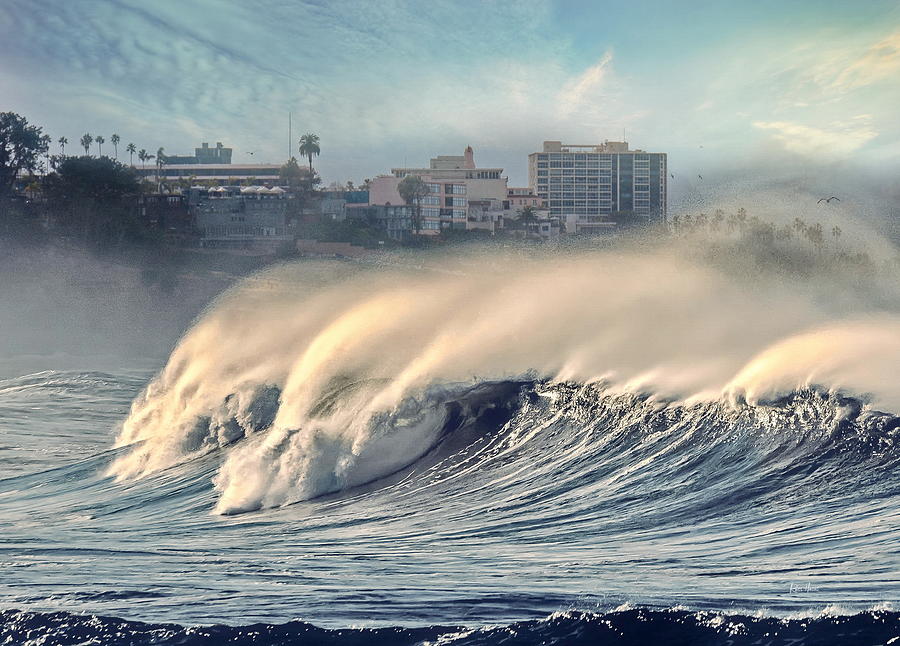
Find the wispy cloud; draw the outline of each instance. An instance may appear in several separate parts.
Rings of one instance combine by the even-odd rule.
[[[858,115],[851,120],[844,122],[834,122],[823,128],[793,122],[781,121],[770,122],[760,121],[752,123],[756,128],[772,132],[773,136],[786,150],[806,156],[832,158],[836,158],[856,151],[878,135],[870,123],[871,119],[870,115]]]
[[[896,31],[868,48],[861,56],[839,71],[831,86],[846,91],[880,82],[886,80],[891,80],[896,84],[900,78],[900,31]]]
[[[607,51],[598,62],[588,68],[581,74],[567,83],[557,97],[560,115],[566,117],[579,110],[583,109],[588,102],[595,102],[598,98],[598,93],[603,89],[605,80],[607,79],[613,58],[612,52]]]
[[[663,46],[649,36],[636,48],[634,38],[607,24],[632,24],[637,10],[626,5],[605,10],[589,5],[575,9],[557,0],[495,0],[484,3],[334,0],[259,0],[244,2],[155,0],[0,0],[0,84],[6,109],[15,109],[73,141],[83,132],[119,134],[151,150],[162,144],[170,152],[187,152],[203,140],[228,142],[238,152],[257,150],[256,157],[278,162],[287,154],[287,112],[293,112],[295,128],[319,132],[324,144],[320,167],[328,179],[362,178],[402,163],[423,163],[433,154],[475,146],[481,162],[505,166],[518,182],[525,174],[525,156],[546,139],[593,141],[619,137],[624,127],[635,145],[670,152],[670,163],[712,165],[714,154],[728,155],[772,139],[797,151],[872,150],[875,135],[884,155],[893,154],[900,131],[895,115],[900,96],[900,31],[887,23],[847,34],[835,26],[824,36],[801,31],[778,39],[762,31],[738,30],[724,43],[685,39],[681,50]],[[561,29],[558,17],[577,12],[577,24]],[[850,117],[864,113],[870,115],[865,123]],[[584,26],[581,42],[571,34]]]

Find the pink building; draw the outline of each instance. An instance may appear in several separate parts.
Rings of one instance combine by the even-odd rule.
[[[475,163],[473,149],[469,145],[461,156],[442,155],[431,159],[429,168],[392,168],[392,174],[375,177],[370,186],[370,205],[405,204],[397,189],[401,180],[408,175],[417,175],[429,186],[430,194],[424,198],[422,206],[422,233],[435,235],[443,229],[467,229],[469,200],[494,200],[499,203],[507,199],[507,178],[502,175],[503,168],[478,168]]]
[[[537,195],[528,187],[521,188],[517,187],[509,187],[507,199],[508,203],[508,209],[514,211],[518,211],[527,206],[531,206],[539,210],[546,208],[546,203],[545,199]]]

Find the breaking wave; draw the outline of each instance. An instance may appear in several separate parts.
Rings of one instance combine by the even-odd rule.
[[[129,448],[109,469],[119,480],[138,478],[204,453],[223,451],[222,465],[215,479],[218,512],[228,514],[288,504],[357,486],[394,474],[434,451],[452,430],[475,427],[486,414],[503,416],[514,427],[522,408],[514,403],[521,383],[593,385],[608,396],[631,394],[677,410],[694,429],[713,404],[722,419],[741,414],[741,407],[766,404],[805,390],[852,398],[854,414],[900,409],[900,391],[893,379],[900,356],[900,317],[872,294],[880,285],[835,299],[818,287],[760,274],[751,280],[677,257],[673,251],[561,254],[528,259],[514,254],[472,254],[426,266],[394,268],[303,264],[285,265],[246,282],[218,300],[181,340],[165,367],[133,405],[116,444]]]

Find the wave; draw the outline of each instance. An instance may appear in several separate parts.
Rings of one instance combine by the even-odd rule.
[[[890,644],[900,640],[900,613],[884,610],[875,610],[852,615],[824,613],[814,617],[780,618],[679,609],[628,608],[602,613],[575,611],[557,612],[543,619],[517,622],[509,625],[470,628],[460,626],[398,627],[326,629],[298,620],[279,625],[257,624],[242,626],[221,625],[186,627],[175,624],[153,624],[89,615],[77,615],[64,612],[44,613],[11,610],[0,612],[0,640],[4,643],[38,644],[54,646],[88,643],[137,646],[145,644],[195,646],[227,643],[265,645],[295,643],[335,646],[357,644],[377,644],[385,646],[412,646],[430,644],[469,646],[553,644],[595,644],[642,645],[650,643],[738,646],[755,644],[803,646],[839,644]]]
[[[224,461],[214,481],[220,496],[215,511],[227,514],[283,505],[355,487],[400,471],[437,450],[452,429],[474,427],[487,411],[511,410],[515,384],[594,385],[597,400],[632,393],[650,402],[680,406],[693,433],[703,426],[711,404],[727,420],[726,408],[765,404],[810,390],[855,404],[854,418],[881,410],[900,410],[900,390],[892,377],[900,355],[900,315],[885,310],[883,297],[862,291],[834,296],[831,286],[793,285],[782,277],[745,282],[698,262],[689,262],[669,252],[576,253],[527,259],[510,254],[474,255],[443,261],[437,268],[381,268],[299,264],[282,266],[225,294],[184,336],[162,371],[135,402],[116,443],[130,448],[109,469],[119,479],[140,478],[203,453],[222,451]],[[547,419],[521,418],[495,419],[511,436],[532,437],[531,432],[509,430],[547,427]],[[670,423],[665,432],[678,435],[678,424]],[[764,411],[770,423],[786,423]]]

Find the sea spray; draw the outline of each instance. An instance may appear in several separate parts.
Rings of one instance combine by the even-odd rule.
[[[872,284],[871,293],[837,294],[833,284],[762,273],[749,282],[736,272],[683,258],[683,247],[613,251],[583,250],[562,254],[535,252],[531,257],[492,248],[430,258],[424,267],[405,267],[299,263],[280,266],[236,287],[217,302],[182,339],[165,368],[134,404],[117,443],[132,446],[109,470],[120,479],[138,477],[167,467],[197,453],[215,450],[246,438],[245,444],[229,449],[215,482],[221,496],[216,510],[225,513],[281,505],[361,484],[400,469],[428,452],[442,437],[448,400],[427,395],[435,386],[520,379],[525,376],[585,383],[601,380],[613,391],[650,393],[661,399],[704,401],[742,394],[773,396],[813,385],[864,394],[886,409],[899,402],[889,378],[877,385],[870,369],[853,371],[851,363],[877,353],[881,369],[890,371],[900,356],[900,346],[890,341],[857,357],[853,338],[865,347],[871,332],[890,340],[900,320],[884,310],[880,284]],[[827,359],[828,344],[804,354],[801,362],[771,360],[786,340],[826,326],[839,326],[843,360]],[[268,393],[269,413],[257,412],[260,392]],[[854,302],[855,322],[845,324],[848,298]]]

